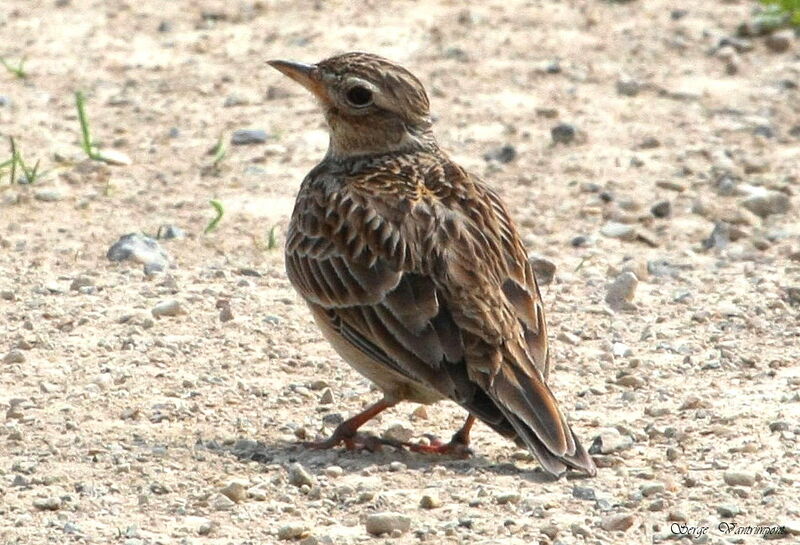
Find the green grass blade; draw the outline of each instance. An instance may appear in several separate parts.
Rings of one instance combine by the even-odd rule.
[[[99,159],[99,153],[93,146],[88,119],[85,110],[85,97],[81,91],[76,91],[75,95],[76,105],[78,111],[78,115],[81,128],[81,145],[83,150],[90,159],[97,160]]]
[[[220,136],[214,149],[213,166],[217,169],[221,163],[225,158],[227,154],[227,147],[225,142],[224,135],[220,135]]]
[[[16,67],[11,65],[4,57],[0,57],[0,62],[10,73],[14,74],[17,78],[22,79],[27,78],[27,73],[24,69],[25,60],[24,56]]]
[[[224,208],[222,204],[219,200],[213,199],[209,201],[211,206],[215,209],[216,215],[208,224],[204,230],[204,234],[207,234],[211,232],[216,229],[219,223],[222,219],[224,215]]]
[[[271,227],[268,233],[268,238],[267,249],[272,250],[278,247],[277,240],[276,232],[277,224]]]
[[[11,162],[10,181],[11,186],[16,183],[16,175],[17,155],[15,142],[13,137],[9,137],[11,150]]]

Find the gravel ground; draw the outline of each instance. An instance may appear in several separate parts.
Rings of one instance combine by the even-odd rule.
[[[0,72],[0,134],[11,134],[29,164],[40,158],[45,177],[31,185],[9,185],[7,168],[0,180],[0,544],[79,543],[172,544],[539,543],[756,543],[762,535],[739,534],[723,525],[785,527],[771,538],[795,541],[800,530],[800,213],[800,39],[782,31],[767,37],[737,37],[738,24],[752,20],[752,1],[488,1],[467,9],[455,1],[381,2],[2,0],[2,54],[11,64],[26,56],[27,80]],[[327,140],[321,116],[307,94],[264,64],[271,57],[311,61],[353,48],[385,54],[417,73],[430,92],[439,140],[463,165],[486,178],[505,198],[540,269],[556,273],[543,290],[554,350],[553,386],[580,437],[597,452],[598,477],[549,479],[526,453],[477,425],[473,459],[459,460],[399,452],[304,452],[295,442],[329,432],[337,422],[379,396],[326,345],[285,277],[280,247],[298,183],[324,152]],[[453,403],[432,407],[398,406],[369,425],[376,434],[450,436],[464,416]],[[111,262],[105,252],[123,235],[139,231],[153,236],[171,224],[186,236],[158,241],[170,260],[161,273],[130,260]],[[94,138],[103,150],[130,157],[130,165],[83,160],[73,94],[84,90]],[[240,129],[261,129],[217,160],[208,151]],[[222,202],[226,213],[213,232],[202,232],[214,215],[210,199]]]

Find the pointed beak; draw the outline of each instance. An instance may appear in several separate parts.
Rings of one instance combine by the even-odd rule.
[[[320,99],[325,99],[327,95],[318,69],[316,65],[282,60],[271,60],[266,63],[300,84],[311,92]]]

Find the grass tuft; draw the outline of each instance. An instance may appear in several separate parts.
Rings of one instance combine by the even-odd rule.
[[[11,158],[0,164],[0,171],[10,167],[9,181],[9,185],[13,185],[14,183],[33,184],[44,176],[45,173],[39,172],[40,160],[37,160],[35,164],[31,167],[26,163],[22,154],[18,149],[14,138],[9,135],[9,141],[11,154]],[[21,179],[17,181],[17,168],[23,173]]]
[[[758,15],[758,20],[764,27],[771,28],[778,28],[785,25],[787,22],[792,25],[800,27],[800,0],[761,0],[761,3],[765,5],[766,9]]]
[[[11,73],[16,77],[20,79],[25,79],[28,77],[28,73],[25,71],[24,66],[26,59],[23,57],[16,66],[11,65],[4,57],[0,57],[0,63]]]

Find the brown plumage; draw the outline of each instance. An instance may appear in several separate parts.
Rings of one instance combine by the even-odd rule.
[[[382,410],[404,400],[423,403],[449,398],[469,411],[467,422],[448,444],[404,445],[422,452],[466,452],[470,427],[476,418],[530,450],[546,470],[558,476],[569,466],[594,475],[595,465],[570,428],[546,382],[549,369],[547,334],[539,289],[513,221],[499,196],[479,179],[463,170],[438,147],[430,129],[429,102],[422,84],[409,71],[375,55],[350,52],[312,65],[270,60],[271,65],[309,89],[321,102],[331,133],[329,152],[302,182],[286,240],[286,270],[293,285],[306,302],[324,335],[348,363],[383,390],[384,399],[339,426],[330,439],[309,445],[324,449],[338,444],[371,446],[380,440],[357,435],[358,427]]]

